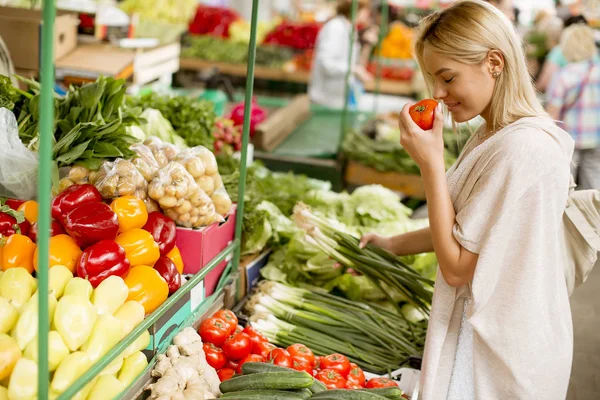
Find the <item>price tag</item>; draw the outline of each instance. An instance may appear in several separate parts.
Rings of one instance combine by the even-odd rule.
[[[202,281],[192,289],[190,293],[190,304],[192,312],[194,312],[202,303],[205,299],[205,294],[204,281]]]

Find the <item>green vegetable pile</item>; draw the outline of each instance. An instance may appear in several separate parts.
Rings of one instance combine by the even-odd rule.
[[[201,145],[209,149],[213,148],[214,139],[212,135],[217,117],[214,111],[213,103],[206,101],[183,96],[164,96],[153,93],[148,95],[140,97],[129,97],[128,104],[134,107],[140,107],[144,109],[155,109],[160,111],[163,117],[167,119],[175,130],[176,134],[182,138],[189,147],[193,147]]]
[[[64,97],[55,97],[54,101],[55,113],[53,155],[58,167],[78,164],[92,170],[98,169],[104,160],[122,157],[127,159],[134,156],[134,152],[128,148],[139,139],[127,133],[127,127],[141,122],[138,117],[140,110],[127,107],[124,103],[125,93],[125,81],[101,77],[97,81],[78,87],[71,87]],[[0,76],[0,104],[13,111],[17,117],[20,137],[24,144],[36,152],[39,145],[39,119],[40,87],[37,82],[23,79],[30,86],[30,93],[13,88],[8,77]]]
[[[186,39],[186,46],[182,51],[182,57],[193,58],[198,58],[203,60],[236,64],[246,64],[248,60],[248,45],[242,42],[227,40],[208,35],[203,35],[199,36],[192,36]],[[272,45],[262,45],[257,47],[256,52],[256,64],[271,67],[279,67],[294,57],[292,51],[288,48]]]

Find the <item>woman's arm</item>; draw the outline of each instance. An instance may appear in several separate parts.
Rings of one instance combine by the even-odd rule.
[[[430,228],[426,228],[419,230],[410,232],[391,237],[386,237],[373,233],[368,233],[361,238],[360,246],[363,247],[370,242],[374,245],[385,249],[399,256],[406,256],[419,254],[433,252],[433,247]]]

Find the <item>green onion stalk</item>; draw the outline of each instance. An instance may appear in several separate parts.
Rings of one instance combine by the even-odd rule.
[[[385,250],[370,244],[363,248],[359,246],[359,239],[337,228],[337,221],[316,215],[304,203],[298,203],[294,209],[293,217],[296,224],[306,232],[306,238],[307,242],[317,247],[326,254],[347,268],[361,273],[373,282],[400,311],[399,305],[394,300],[394,292],[402,294],[405,300],[424,314],[428,316],[432,299],[434,282],[422,276],[396,256]]]
[[[295,288],[277,282],[263,281],[258,288],[258,292],[251,297],[245,306],[253,326],[272,342],[283,347],[298,343],[305,344],[319,355],[341,353],[366,370],[376,373],[385,373],[399,368],[409,356],[421,354],[423,348],[426,331],[426,321],[415,323],[408,322],[401,315],[383,308],[338,297],[324,292]]]

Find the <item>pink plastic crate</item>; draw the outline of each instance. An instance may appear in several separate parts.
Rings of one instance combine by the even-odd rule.
[[[234,205],[232,211],[227,217],[225,222],[198,229],[191,229],[178,227],[176,244],[180,251],[184,265],[184,274],[196,274],[233,241],[235,231],[236,209],[236,205]],[[206,296],[210,296],[214,291],[223,271],[227,265],[227,261],[223,261],[205,277],[204,281]]]

